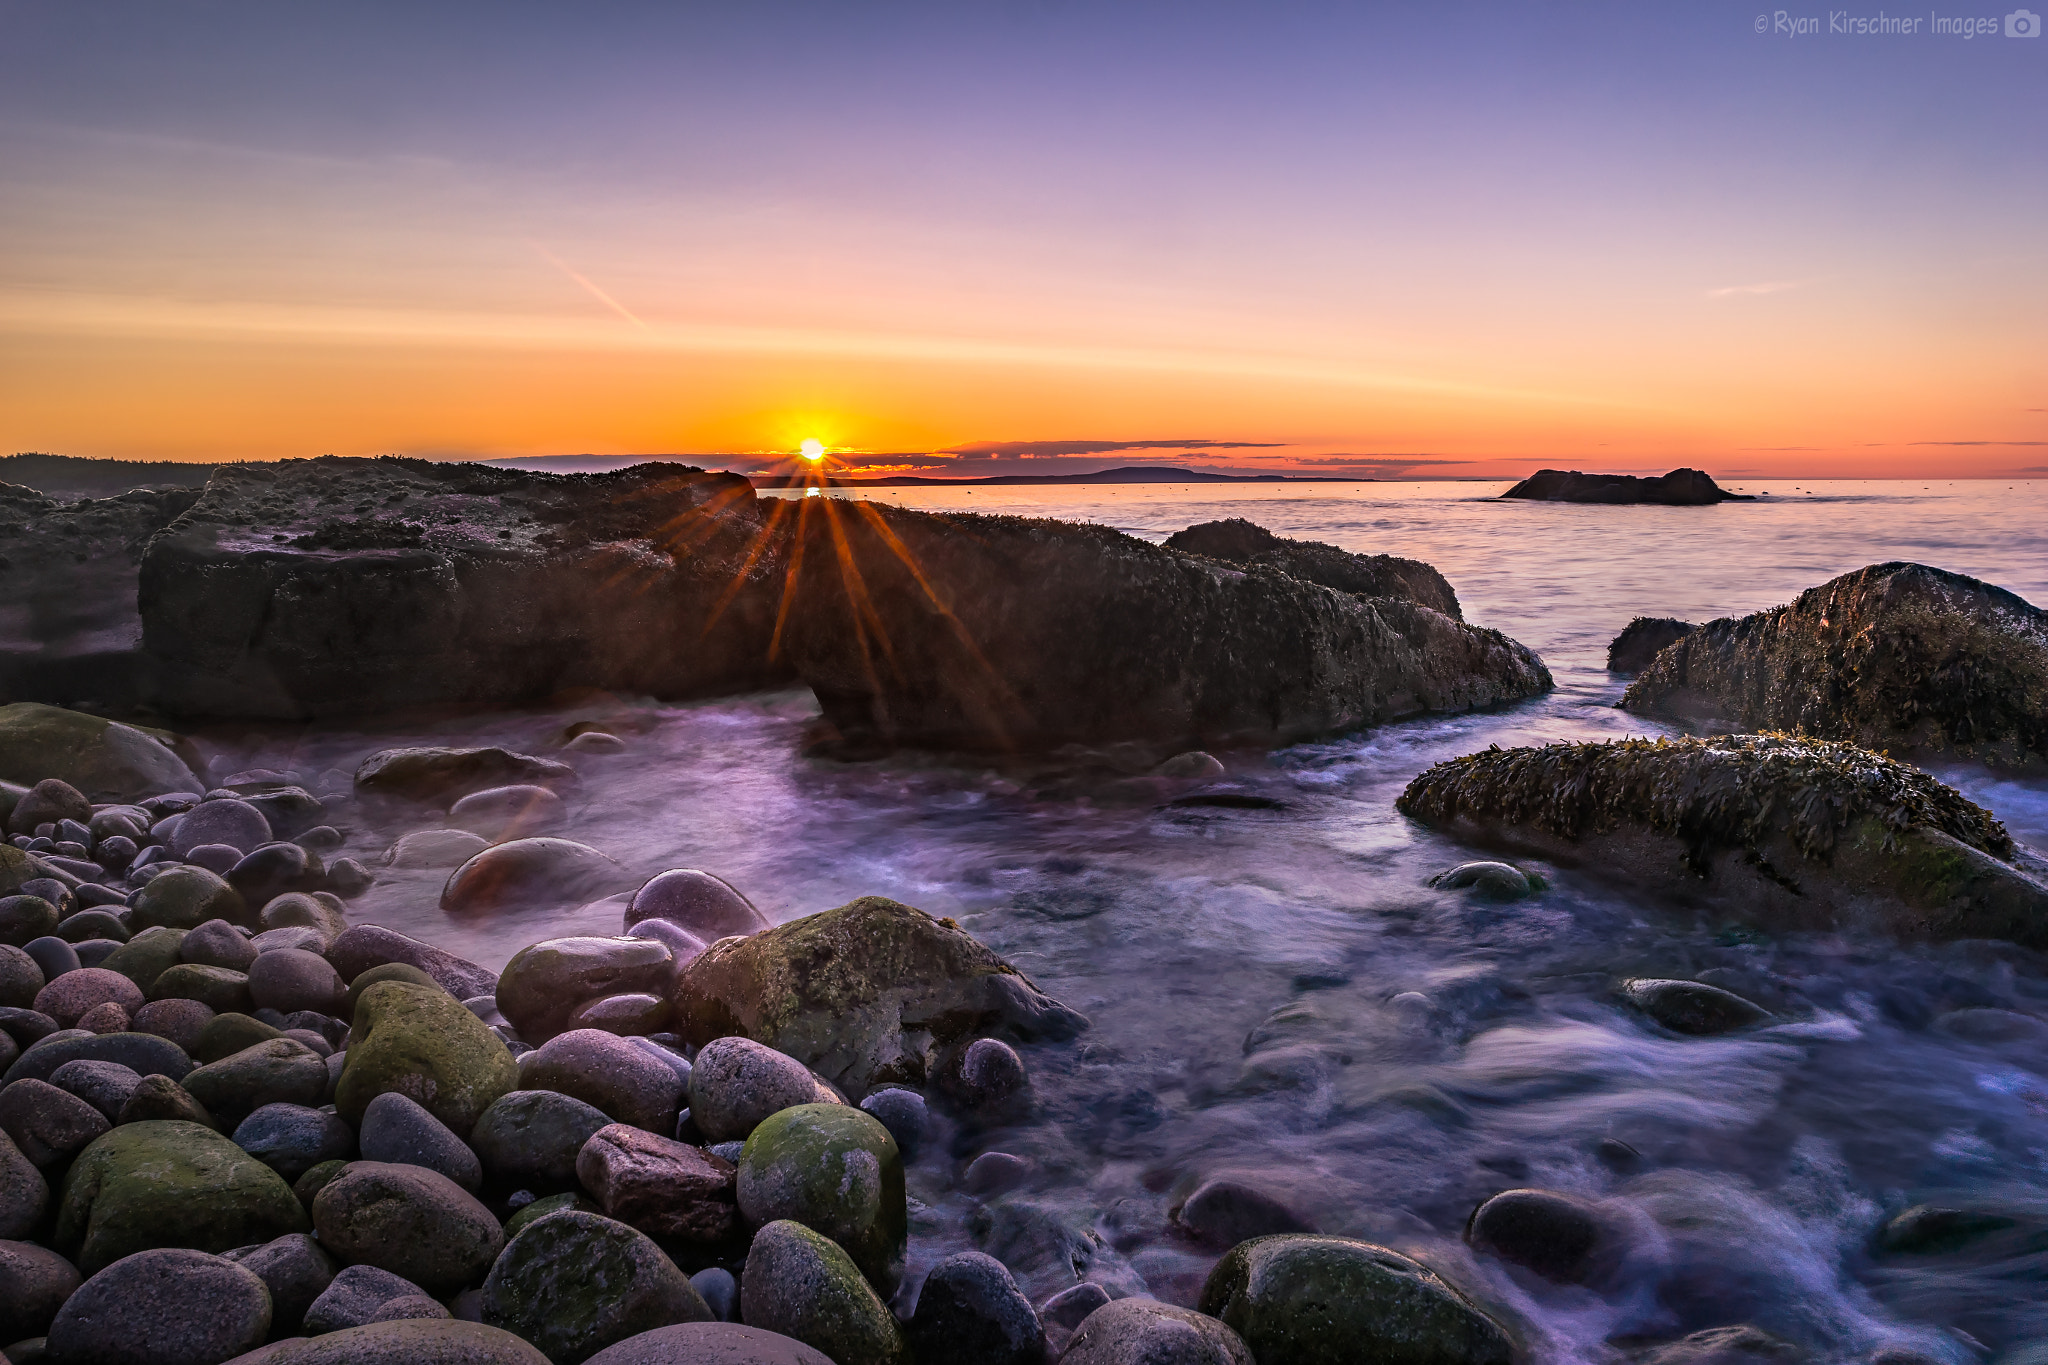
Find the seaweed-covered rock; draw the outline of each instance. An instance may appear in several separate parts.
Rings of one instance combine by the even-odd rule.
[[[482,1288],[483,1321],[513,1332],[540,1348],[557,1365],[576,1365],[608,1346],[650,1330],[678,1323],[712,1321],[713,1314],[688,1279],[648,1236],[607,1217],[569,1210],[532,1223],[519,1232],[496,1259]]]
[[[214,1131],[186,1121],[150,1121],[125,1124],[95,1141],[75,1161],[64,1179],[53,1241],[88,1275],[136,1251],[162,1247],[185,1247],[216,1253],[310,1229],[305,1211],[277,1173]]]
[[[1679,468],[1657,478],[1544,469],[1519,482],[1500,496],[1507,498],[1595,504],[1709,505],[1730,500],[1752,500],[1750,496],[1725,492],[1707,474],[1697,469]]]
[[[844,1251],[827,1238],[795,1222],[777,1221],[760,1228],[753,1240],[741,1278],[742,1315],[746,1322],[807,1344],[841,1365],[897,1365],[909,1359],[909,1348],[899,1324]]]
[[[1608,644],[1607,671],[1621,673],[1640,673],[1668,645],[1691,633],[1695,628],[1691,623],[1671,618],[1636,617]]]
[[[746,1037],[788,1054],[857,1097],[885,1081],[924,1084],[943,1048],[977,1034],[1005,1032],[1022,1040],[1073,1038],[1087,1020],[1039,991],[1028,979],[958,927],[886,898],[864,897],[844,906],[751,935],[714,944],[682,970],[676,985],[677,1031],[698,1045],[729,1035]]]
[[[226,1123],[236,1123],[263,1106],[279,1103],[310,1107],[319,1105],[325,1097],[329,1075],[324,1058],[298,1041],[282,1037],[269,1040],[193,1070],[181,1083],[209,1112]]]
[[[46,779],[60,779],[93,801],[125,801],[174,792],[200,793],[204,787],[172,746],[174,736],[107,720],[101,717],[34,702],[18,702],[0,707],[0,780],[29,786]],[[77,566],[65,565],[67,577]]]
[[[1389,1365],[1510,1365],[1515,1343],[1499,1323],[1423,1265],[1384,1248],[1348,1238],[1284,1234],[1247,1240],[1229,1252],[1212,1272],[1203,1289],[1199,1308],[1237,1331],[1258,1361],[1302,1365],[1339,1365],[1364,1357]]]
[[[505,1244],[500,1224],[490,1211],[444,1175],[416,1166],[356,1161],[321,1188],[312,1200],[312,1220],[322,1243],[347,1263],[373,1265],[439,1294],[450,1294],[481,1279]]]
[[[1994,816],[1921,771],[1848,744],[1773,736],[1728,736],[1706,739],[1572,743],[1477,753],[1436,765],[1413,780],[1396,804],[1401,811],[1461,839],[1535,854],[1668,894],[1769,930],[1873,929],[1912,937],[2008,939],[2032,947],[2048,946],[2048,864],[2017,847]]]
[[[460,1003],[440,990],[397,981],[384,981],[370,987],[358,1000],[335,1100],[339,1113],[359,1124],[368,1105],[378,1095],[393,1091],[415,1101],[458,1136],[467,1136],[483,1112],[518,1085],[518,1070],[502,1039]]]
[[[783,565],[762,506],[743,477],[652,463],[608,474],[552,475],[415,459],[321,459],[217,468],[197,504],[151,540],[142,562],[137,596],[146,646],[158,663],[162,704],[173,713],[292,718],[441,702],[500,703],[540,698],[577,685],[669,697],[749,690],[784,678],[769,649]]]
[[[1441,573],[1428,563],[1385,555],[1368,555],[1346,551],[1334,545],[1282,537],[1246,519],[1234,518],[1192,525],[1166,538],[1167,548],[1247,567],[1266,566],[1295,578],[1364,597],[1401,599],[1430,608],[1456,620],[1463,620],[1454,590]]]
[[[177,866],[152,879],[136,892],[130,903],[133,925],[137,930],[160,926],[188,931],[216,918],[244,924],[248,911],[242,896],[220,876],[199,866]]]
[[[884,1292],[893,1291],[903,1272],[907,1219],[903,1166],[894,1139],[880,1122],[856,1108],[834,1104],[806,1104],[783,1110],[763,1121],[746,1141],[738,1165],[737,1189],[740,1211],[756,1226],[783,1219],[798,1222],[832,1240],[852,1258],[869,1281]]]
[[[1620,704],[1627,710],[1734,728],[1794,732],[1892,750],[1951,753],[2032,767],[2048,764],[2048,613],[1991,584],[1927,566],[1894,562],[1867,567],[1810,589],[1786,606],[1702,625],[1664,651],[1634,680]]]
[[[1247,569],[1153,545],[1107,527],[803,499],[792,505],[800,554],[786,641],[792,660],[843,740],[855,748],[896,745],[975,750],[1047,750],[1071,742],[1140,741],[1182,750],[1217,743],[1302,739],[1431,711],[1461,711],[1518,700],[1548,690],[1551,677],[1533,653],[1497,632],[1479,630],[1407,600],[1359,597],[1262,566]]]

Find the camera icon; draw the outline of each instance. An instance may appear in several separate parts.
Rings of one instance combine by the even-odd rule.
[[[2041,36],[2042,28],[2042,19],[2040,15],[2022,7],[2004,17],[2004,34],[2009,38],[2037,38]]]

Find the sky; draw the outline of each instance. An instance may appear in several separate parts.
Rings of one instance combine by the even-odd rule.
[[[1645,473],[1691,464],[1725,478],[2048,475],[2048,39],[2004,35],[2006,9],[1760,11],[1730,4],[1136,3],[1094,0],[628,3],[0,0],[0,450],[187,461],[388,453],[479,459],[660,454],[741,470],[779,467],[805,438],[823,442],[835,469],[978,476],[1162,463],[1223,471],[1498,478],[1544,466]],[[1937,19],[1991,30],[1968,37],[1932,32]],[[1907,32],[1853,31],[1880,13]]]

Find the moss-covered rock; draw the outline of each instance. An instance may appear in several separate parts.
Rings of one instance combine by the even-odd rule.
[[[763,1226],[754,1237],[741,1278],[742,1317],[747,1324],[791,1337],[823,1353],[838,1365],[901,1365],[910,1358],[906,1341],[899,1324],[845,1252],[831,1240],[793,1221],[776,1221]]]
[[[310,1229],[305,1211],[276,1172],[214,1131],[186,1121],[153,1121],[125,1124],[95,1141],[81,1153],[64,1179],[53,1241],[89,1276],[127,1254],[159,1247],[182,1247],[217,1253]]]
[[[370,1101],[382,1093],[400,1093],[420,1104],[459,1136],[467,1136],[488,1106],[518,1086],[518,1068],[501,1038],[442,989],[388,980],[368,988],[357,1001],[343,1070],[335,1094],[336,1109],[350,1122],[359,1123]]]
[[[415,966],[393,962],[373,966],[359,973],[350,983],[347,1000],[344,1005],[346,1017],[353,1019],[356,1005],[363,993],[376,984],[387,981],[397,981],[432,989],[443,989],[433,977]]]
[[[1894,562],[1867,567],[1810,589],[1785,607],[1704,624],[1662,650],[1631,685],[1620,704],[1627,710],[1747,729],[1788,731],[1882,748],[1955,753],[2036,768],[2048,763],[2048,615],[2014,594],[1972,578],[1917,564]]]
[[[239,924],[248,921],[247,908],[240,894],[221,877],[201,867],[179,866],[152,879],[133,895],[131,902],[133,926],[138,930],[158,926],[189,930],[216,918]]]
[[[2007,939],[2033,947],[2048,946],[2048,864],[2016,847],[1998,819],[1926,773],[1846,743],[1759,734],[1702,739],[1630,740],[1487,751],[1437,764],[1412,781],[1396,804],[1405,813],[1459,838],[1539,855],[1716,910],[1730,918],[1774,930],[1874,929],[1913,937]]]
[[[884,897],[868,897],[747,937],[719,941],[693,960],[678,977],[675,993],[678,1032],[699,1045],[730,1034],[751,1038],[799,1060],[857,1098],[882,1082],[924,1083],[944,1047],[977,1034],[1003,1032],[1024,1040],[1070,1038],[1087,1026],[1085,1018],[1046,995],[1001,958],[953,924]]]
[[[65,781],[95,801],[126,801],[172,792],[202,792],[203,786],[171,746],[172,736],[49,705],[21,702],[0,707],[0,779],[29,786],[51,777]]]
[[[183,938],[188,930],[159,925],[141,930],[102,960],[100,966],[128,977],[147,995],[160,975],[179,964]]]
[[[894,1291],[903,1273],[907,1228],[907,1210],[902,1162],[895,1140],[881,1123],[861,1110],[837,1104],[808,1104],[785,1109],[762,1122],[746,1140],[738,1165],[738,1200],[745,1219],[757,1225],[783,1220],[798,1222],[832,1240],[849,1255],[869,1281],[886,1293]]]
[[[245,1013],[233,1012],[217,1015],[202,1026],[192,1054],[201,1063],[215,1062],[234,1055],[260,1043],[283,1037],[284,1032]]]
[[[539,1347],[556,1365],[576,1365],[611,1344],[665,1325],[714,1320],[714,1315],[689,1280],[649,1237],[621,1223],[597,1214],[571,1210],[530,1222],[508,1243],[491,1268],[482,1290],[483,1321],[512,1332]]]
[[[221,1014],[246,1013],[253,1008],[247,973],[223,967],[181,963],[163,970],[148,989],[150,1000],[185,999],[198,1001]]]
[[[33,856],[9,843],[0,843],[0,895],[15,895],[26,882],[44,877],[46,873]]]
[[[199,1066],[184,1078],[183,1085],[219,1122],[235,1124],[263,1105],[282,1102],[311,1108],[323,1102],[328,1084],[325,1059],[298,1041],[281,1037],[263,1042],[222,1059]]]
[[[1223,1258],[1204,1285],[1199,1308],[1237,1331],[1261,1365],[1346,1365],[1363,1357],[1385,1365],[1510,1365],[1515,1345],[1505,1328],[1422,1264],[1384,1248],[1347,1238],[1282,1233],[1241,1243]]]

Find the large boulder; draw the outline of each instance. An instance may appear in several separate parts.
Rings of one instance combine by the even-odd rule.
[[[1325,543],[1284,538],[1244,518],[1232,518],[1190,526],[1166,538],[1168,548],[1246,567],[1266,566],[1295,578],[1364,597],[1401,599],[1430,608],[1456,620],[1463,620],[1455,591],[1439,571],[1427,563],[1392,556],[1353,553]]]
[[[399,981],[384,981],[370,987],[358,999],[341,1074],[333,1098],[342,1117],[359,1124],[370,1102],[381,1093],[397,1093],[417,1103],[458,1136],[467,1136],[483,1112],[518,1085],[518,1068],[500,1036],[444,991]]]
[[[94,1365],[213,1365],[261,1345],[272,1324],[272,1303],[266,1285],[254,1272],[221,1257],[187,1249],[163,1248],[134,1253],[97,1272],[68,1300],[52,1322],[48,1336],[49,1357],[56,1362],[90,1362]]]
[[[1545,469],[1519,482],[1500,496],[1507,498],[1597,504],[1709,505],[1730,500],[1753,500],[1750,495],[1733,494],[1721,489],[1709,475],[1697,469],[1681,468],[1656,477],[1648,477]]]
[[[1790,604],[1741,618],[1720,619],[1698,627],[1660,652],[1632,683],[1620,704],[1629,711],[1733,728],[1802,733],[1892,751],[1948,753],[2034,767],[2048,765],[2048,614],[1995,585],[1927,566],[1894,562],[1867,567],[1808,590]]]
[[[1768,929],[1812,931],[1864,928],[1919,938],[2003,938],[2032,947],[2048,946],[2048,864],[2019,848],[1992,815],[1925,773],[1849,744],[1766,736],[1731,736],[1708,739],[1571,743],[1478,753],[1438,764],[1414,779],[1396,803],[1402,812],[1464,840],[1546,857]]]
[[[484,1281],[481,1303],[483,1322],[504,1328],[535,1344],[559,1365],[577,1365],[604,1348],[650,1330],[679,1323],[711,1321],[714,1315],[686,1276],[650,1238],[618,1221],[586,1212],[567,1211],[530,1223],[507,1244]]]
[[[95,1141],[74,1162],[63,1182],[53,1242],[88,1275],[134,1252],[162,1247],[183,1247],[217,1253],[310,1229],[304,1208],[276,1172],[214,1131],[186,1121],[144,1121],[125,1124]]]
[[[49,778],[61,779],[93,801],[126,801],[173,792],[202,792],[203,785],[171,745],[173,736],[31,701],[0,706],[0,780],[29,786]]]
[[[769,649],[783,562],[745,478],[655,463],[607,474],[552,475],[413,459],[322,459],[216,469],[198,503],[151,541],[142,562],[138,595],[145,644],[158,663],[161,705],[173,713],[293,718],[437,703],[501,703],[538,699],[577,685],[670,697],[748,690],[780,679]]]
[[[844,742],[854,749],[899,744],[966,750],[1052,749],[1070,742],[1143,741],[1178,750],[1215,743],[1280,742],[1334,733],[1430,711],[1463,711],[1527,698],[1551,687],[1550,675],[1533,653],[1497,632],[1478,630],[1414,602],[1355,596],[1262,566],[1246,569],[1150,544],[1103,526],[897,509],[806,498],[797,505],[795,604],[785,636],[790,656]]]
[[[1087,1019],[1042,993],[1028,979],[957,926],[887,898],[867,897],[745,938],[722,939],[692,961],[678,977],[675,992],[677,1031],[699,1046],[722,1036],[744,1036],[793,1057],[857,1097],[885,1081],[921,1085],[933,1074],[940,1051],[972,1035],[1003,1032],[1023,1040],[1071,1038],[1087,1026]]]
[[[1516,1345],[1504,1327],[1424,1265],[1384,1248],[1348,1238],[1284,1234],[1253,1239],[1237,1246],[1218,1263],[1203,1287],[1199,1308],[1239,1333],[1255,1359],[1275,1365],[1337,1365],[1363,1358],[1390,1365],[1511,1365]]]

